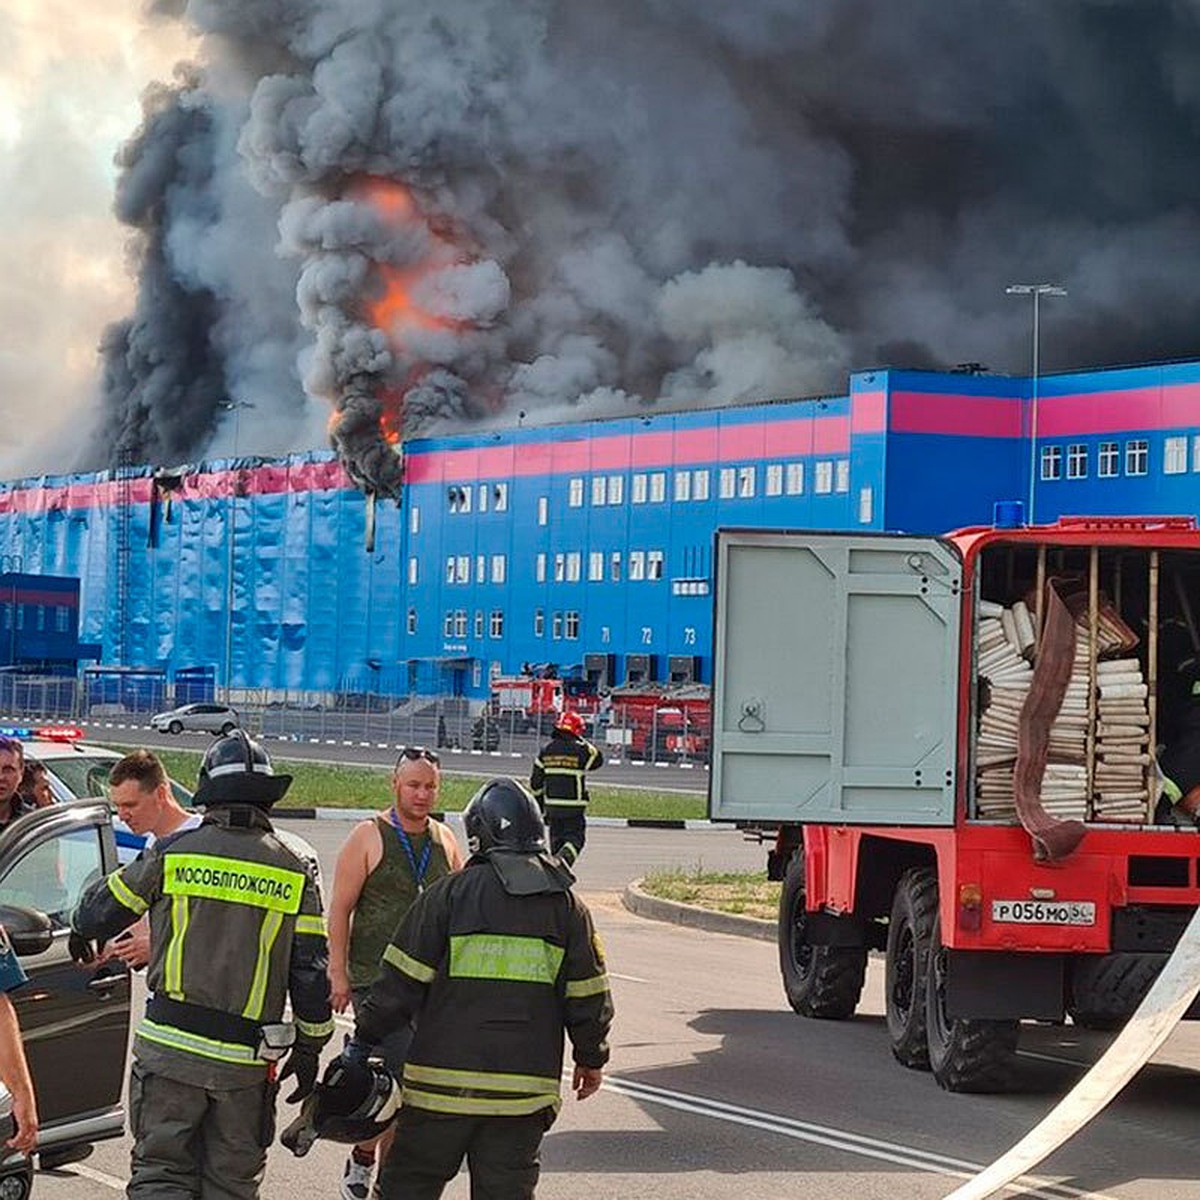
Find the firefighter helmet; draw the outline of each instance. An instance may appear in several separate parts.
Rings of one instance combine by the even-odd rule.
[[[583,719],[576,711],[568,711],[561,714],[556,724],[555,728],[577,737],[584,737],[586,727]]]
[[[205,753],[199,771],[194,803],[200,807],[235,804],[247,804],[269,807],[284,795],[292,780],[290,775],[275,775],[269,756],[260,744],[239,728],[217,738]]]
[[[401,1089],[381,1059],[350,1060],[340,1057],[330,1062],[321,1080],[303,1103],[300,1114],[281,1134],[280,1141],[298,1157],[304,1156],[317,1138],[353,1145],[373,1140],[385,1132],[400,1108]]]
[[[472,854],[485,854],[493,850],[539,853],[545,849],[545,834],[542,816],[532,795],[517,781],[511,778],[497,777],[487,782],[474,794],[463,813],[463,820],[469,848]]]

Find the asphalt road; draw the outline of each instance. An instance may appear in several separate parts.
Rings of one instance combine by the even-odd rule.
[[[607,949],[617,1011],[609,1076],[604,1091],[581,1105],[569,1097],[544,1146],[541,1200],[619,1200],[652,1196],[657,1200],[776,1198],[823,1200],[934,1200],[1004,1150],[1043,1114],[1108,1042],[1105,1037],[1064,1027],[1026,1026],[1017,1093],[995,1097],[952,1096],[939,1090],[927,1074],[902,1070],[889,1056],[883,1024],[882,962],[872,961],[863,1002],[855,1019],[839,1023],[805,1021],[782,1005],[773,946],[766,942],[706,933],[636,918],[621,908],[617,893],[624,882],[658,863],[738,869],[762,863],[762,851],[728,830],[671,831],[597,828],[591,832],[579,875]],[[1185,1026],[1174,1033],[1156,1060],[1100,1120],[1052,1159],[1041,1174],[1066,1187],[1021,1195],[1149,1200],[1193,1200],[1200,1191],[1196,1136],[1200,1026]],[[128,1143],[102,1144],[90,1160],[38,1178],[36,1200],[81,1200],[119,1192],[127,1173]],[[343,1156],[341,1148],[319,1143],[305,1160],[295,1160],[278,1146],[271,1153],[263,1195],[268,1200],[335,1193]],[[319,850],[327,875],[348,825],[333,821],[290,823]],[[445,1193],[452,1200],[466,1200],[469,1188],[461,1175]]]

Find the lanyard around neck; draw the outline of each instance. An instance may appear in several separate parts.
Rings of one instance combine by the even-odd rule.
[[[426,839],[418,862],[409,834],[403,829],[393,807],[388,812],[388,818],[397,834],[409,863],[412,876],[418,892],[423,892],[424,888],[423,882],[431,857],[433,837],[427,826]]]

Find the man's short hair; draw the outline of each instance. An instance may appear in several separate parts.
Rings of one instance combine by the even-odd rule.
[[[24,764],[24,756],[23,743],[18,739],[7,736],[0,736],[0,753],[10,753],[15,754],[22,765]]]
[[[151,791],[169,781],[162,763],[156,755],[146,749],[140,749],[125,756],[116,762],[110,772],[109,779],[110,785],[114,787],[130,780],[137,781],[143,791]]]

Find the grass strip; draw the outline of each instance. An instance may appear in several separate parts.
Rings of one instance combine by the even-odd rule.
[[[391,768],[379,766],[348,766],[272,757],[274,770],[294,776],[292,786],[275,811],[313,807],[381,809],[389,802]],[[658,820],[703,819],[706,815],[706,797],[692,793],[661,792],[623,787],[606,789],[603,785],[589,785],[590,816]],[[447,772],[442,773],[439,806],[448,811],[460,811],[487,777]],[[171,777],[194,790],[201,757],[196,751],[155,750]]]
[[[652,896],[725,913],[773,920],[777,919],[781,884],[767,879],[765,871],[742,873],[720,873],[704,872],[700,864],[692,869],[674,868],[651,872],[642,881],[642,889]]]

